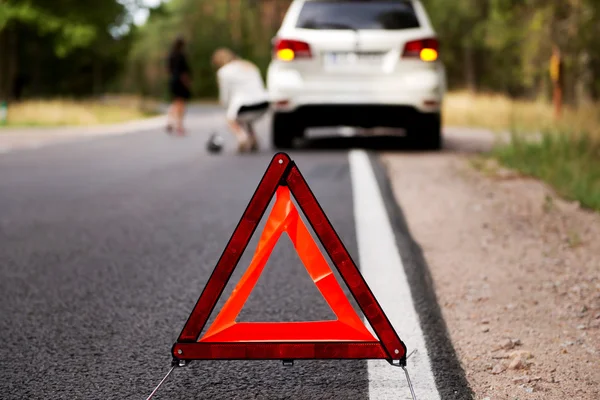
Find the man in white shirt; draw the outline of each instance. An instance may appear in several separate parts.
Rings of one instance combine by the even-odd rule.
[[[269,100],[260,71],[257,66],[250,62],[239,58],[230,49],[220,48],[213,54],[212,63],[217,69],[217,78],[219,89],[219,101],[227,109],[226,116],[230,128],[238,140],[238,148],[239,152],[258,150],[258,144],[254,129],[253,124],[269,110]]]

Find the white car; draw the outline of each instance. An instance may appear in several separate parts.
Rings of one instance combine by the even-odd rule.
[[[445,68],[439,59],[439,43],[428,16],[420,0],[294,0],[288,10],[281,26],[273,41],[273,59],[267,71],[267,87],[273,103],[272,137],[275,148],[291,148],[295,138],[301,138],[308,127],[359,127],[366,128],[387,127],[404,129],[408,136],[416,139],[427,148],[436,149],[441,147],[441,107],[446,88]]]

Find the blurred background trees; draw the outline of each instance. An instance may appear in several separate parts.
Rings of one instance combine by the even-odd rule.
[[[122,70],[127,61],[126,55],[131,45],[131,36],[119,37],[119,30],[127,25],[131,17],[127,9],[125,1],[109,0],[0,0],[0,98],[40,97],[46,96],[88,95],[105,91]]]
[[[199,97],[212,97],[216,92],[214,73],[209,62],[212,51],[219,46],[228,46],[257,63],[264,71],[271,56],[271,41],[291,0],[170,0],[151,10],[147,23],[139,27],[132,24],[132,11],[145,5],[141,0],[0,0],[0,97],[87,96],[109,92],[137,93],[162,98],[165,93],[165,75],[164,60],[173,38],[182,34],[189,42],[188,53],[194,72],[194,93]],[[442,56],[446,64],[450,87],[482,92],[498,92],[529,99],[548,98],[551,93],[549,62],[553,44],[560,46],[565,66],[564,95],[567,102],[577,104],[600,97],[600,2],[596,0],[423,0],[442,42]]]
[[[600,3],[596,0],[568,0],[563,1],[545,0],[467,0],[457,1],[435,0],[423,0],[430,12],[432,21],[442,40],[443,57],[447,65],[450,82],[453,87],[465,87],[472,90],[502,92],[512,96],[534,98],[540,96],[549,97],[551,85],[549,73],[549,63],[554,43],[561,49],[565,70],[565,97],[571,103],[578,103],[593,98],[597,99],[600,94]]]
[[[164,59],[173,40],[178,35],[184,36],[188,43],[188,54],[194,75],[194,93],[202,97],[216,96],[215,72],[210,63],[211,54],[217,47],[224,46],[231,48],[243,57],[253,60],[264,72],[271,58],[271,40],[275,34],[291,0],[170,0],[151,12],[147,22],[136,34],[129,61],[126,86],[134,88],[141,83],[145,93],[155,95],[163,94],[165,83]]]

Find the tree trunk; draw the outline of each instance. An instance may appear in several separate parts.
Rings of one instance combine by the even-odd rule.
[[[0,101],[7,100],[8,98],[8,77],[7,73],[8,69],[8,48],[7,41],[8,37],[6,28],[0,31]]]
[[[273,0],[274,5],[273,3],[274,9],[272,15],[271,23],[271,27],[273,32],[276,32],[280,24],[279,20],[282,6],[281,8],[281,0]]]
[[[96,56],[94,57],[93,66],[93,92],[94,96],[98,96],[101,94],[102,88],[102,69],[101,60]]]
[[[7,78],[7,86],[5,89],[8,94],[8,99],[9,101],[14,99],[14,92],[18,70],[19,65],[18,46],[18,39],[16,30],[13,26],[13,29],[8,29],[7,32],[8,37],[7,68],[6,74]]]
[[[576,104],[589,104],[592,100],[592,95],[591,91],[593,84],[593,72],[590,66],[590,56],[588,51],[582,51],[578,58],[578,69],[579,73],[577,74],[575,86],[576,98]]]
[[[463,53],[464,71],[465,75],[464,77],[466,86],[470,92],[475,93],[477,88],[476,86],[475,69],[475,61],[472,47],[471,43],[466,43],[463,47]]]
[[[0,101],[4,100],[9,101],[13,99],[18,69],[18,48],[17,37],[14,25],[10,25],[0,32]]]
[[[35,42],[31,44],[35,47],[34,57],[34,62],[31,83],[31,92],[35,95],[40,95],[44,89],[43,80],[43,70],[44,66],[42,62],[42,53],[40,50],[40,44]]]

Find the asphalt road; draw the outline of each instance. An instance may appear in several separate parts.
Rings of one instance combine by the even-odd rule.
[[[0,399],[144,399],[168,369],[171,347],[186,320],[272,156],[264,123],[260,130],[264,149],[259,154],[238,156],[229,137],[223,155],[209,155],[205,150],[206,137],[213,131],[226,132],[220,110],[205,107],[194,110],[190,116],[191,135],[186,138],[170,137],[158,130],[8,153],[0,156]],[[159,399],[365,399],[369,398],[369,372],[365,361],[297,362],[293,368],[285,368],[278,362],[197,362],[176,372],[155,398]],[[290,242],[279,243],[239,320],[285,321],[330,319],[333,315],[301,266]],[[354,259],[358,260],[350,171],[347,150],[329,149],[329,143],[321,140],[308,149],[290,153]],[[423,260],[409,249],[403,252],[410,280],[421,300],[415,304],[422,320],[429,351],[443,356],[433,358],[436,383],[444,398],[464,399],[468,389],[446,337],[443,324],[429,284]],[[399,247],[414,246],[400,220],[401,237]],[[227,296],[243,271],[238,268],[225,292]],[[251,255],[247,250],[241,264],[248,265]],[[398,371],[398,386],[405,385]]]

